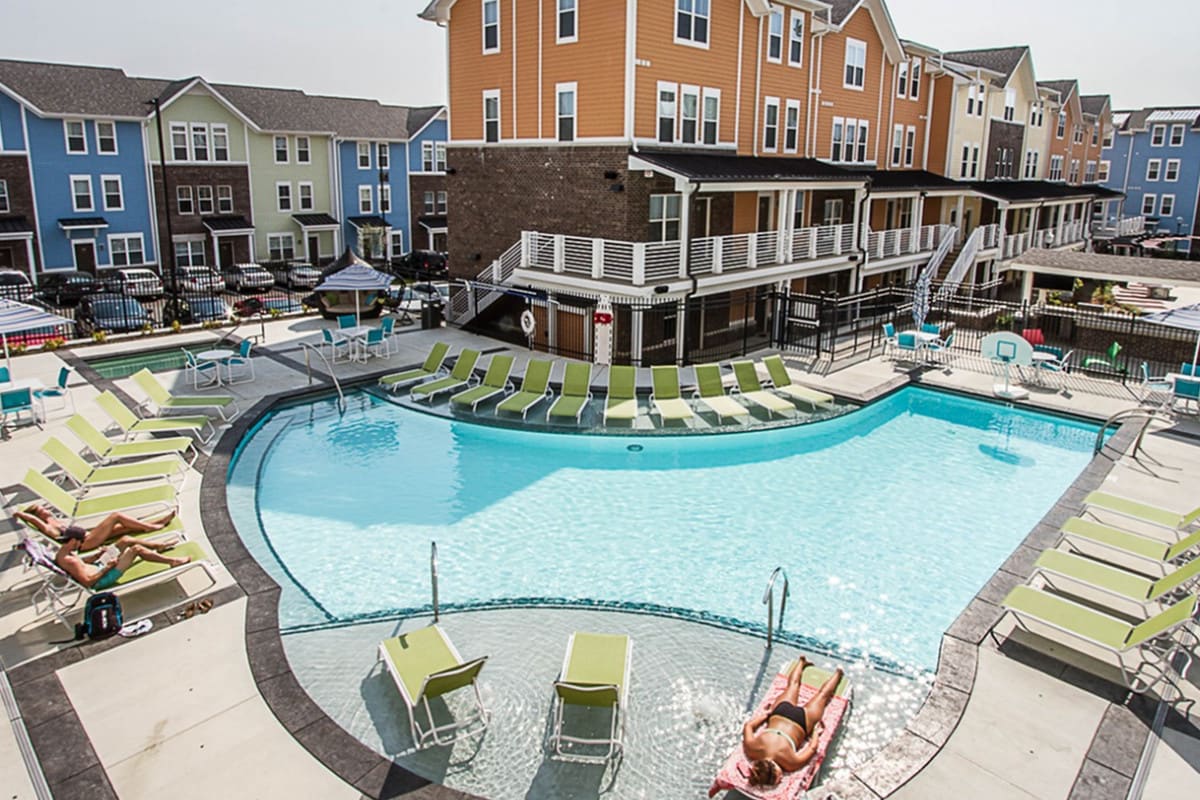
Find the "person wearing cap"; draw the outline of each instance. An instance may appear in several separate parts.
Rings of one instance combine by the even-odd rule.
[[[93,590],[103,590],[113,587],[124,572],[138,559],[175,566],[188,563],[190,557],[169,557],[129,537],[124,537],[115,544],[116,554],[111,553],[112,547],[86,555],[79,554],[88,532],[78,526],[68,526],[64,531],[61,539],[62,543],[55,557],[55,563],[77,582]]]
[[[91,550],[99,547],[112,539],[135,533],[145,533],[160,530],[166,527],[176,515],[177,511],[173,510],[160,518],[145,521],[120,513],[111,513],[97,524],[86,530],[81,550]],[[61,542],[68,527],[68,522],[56,518],[52,510],[46,505],[34,504],[13,513],[16,518],[31,525],[48,537]],[[152,549],[165,549],[174,546],[177,542],[172,542],[164,547],[152,546]]]

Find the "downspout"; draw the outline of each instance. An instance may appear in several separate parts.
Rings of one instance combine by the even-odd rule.
[[[756,53],[755,95],[754,108],[753,137],[753,153],[755,157],[759,156],[759,127],[761,92],[761,81],[762,63],[764,58],[763,45],[763,34],[764,18],[759,18],[759,24]]]
[[[742,89],[743,77],[742,73],[744,65],[744,33],[745,9],[742,8],[739,15],[738,48],[737,54],[738,64],[736,74],[735,97],[735,106],[734,111],[735,121],[734,140],[735,152],[740,150],[740,138],[741,134],[740,123]],[[717,141],[720,142],[720,133],[718,129]]]
[[[817,55],[815,63],[815,76],[816,88],[810,94],[810,110],[809,129],[811,133],[808,150],[808,157],[815,157],[815,145],[818,134],[820,108],[821,84],[823,69],[823,41],[828,32],[832,29],[832,9],[826,9],[826,17],[825,26],[819,35],[814,33],[814,37],[817,41]],[[812,105],[812,96],[815,92],[816,103]]]
[[[860,202],[858,215],[859,223],[857,234],[860,257],[854,283],[854,294],[858,294],[858,279],[862,276],[862,271],[869,261],[869,254],[866,247],[866,237],[862,236],[863,231],[869,227],[869,220],[866,214],[870,202],[873,180],[868,175],[865,179],[865,192],[863,198]]]
[[[680,232],[684,239],[684,244],[681,248],[680,256],[683,261],[685,273],[691,284],[690,288],[683,297],[683,327],[685,340],[682,344],[686,347],[686,338],[687,322],[686,317],[689,301],[698,291],[698,279],[691,269],[690,252],[690,230],[685,230]],[[693,195],[699,186],[690,182],[683,195],[683,201],[688,207],[688,223],[689,229],[692,224],[691,204]]]
[[[636,107],[636,74],[637,0],[627,0],[626,36],[625,117],[625,134],[630,143],[633,152],[638,152],[634,115]]]
[[[897,76],[898,65],[893,65],[892,76],[892,84],[890,93],[891,97],[889,105],[889,121],[886,128],[887,136],[887,150],[885,154],[885,162],[887,166],[891,167],[891,158],[892,144],[894,140],[895,114],[896,97],[898,85],[898,74]],[[881,166],[877,160],[877,170]],[[911,73],[909,79],[911,82]],[[880,101],[882,104],[882,96]]]
[[[927,94],[927,104],[921,169],[928,170],[928,159],[931,134],[933,129],[933,119],[932,115],[933,105],[933,97],[935,90],[936,78],[931,76],[929,82],[929,86]],[[925,63],[928,64],[928,58]]]

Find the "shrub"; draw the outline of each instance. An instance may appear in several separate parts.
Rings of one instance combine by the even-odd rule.
[[[65,344],[65,340],[60,337],[55,337],[45,341],[42,346],[44,350],[53,352],[61,347]]]

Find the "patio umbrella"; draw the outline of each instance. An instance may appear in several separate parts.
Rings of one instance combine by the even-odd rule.
[[[72,324],[71,320],[49,312],[35,306],[7,299],[0,299],[0,338],[3,342],[5,360],[11,374],[11,363],[7,337],[8,333],[26,332]]]
[[[932,270],[925,269],[919,277],[915,285],[913,295],[913,305],[912,314],[916,327],[920,328],[924,323],[930,309],[930,302],[932,275]]]
[[[326,276],[320,285],[316,286],[316,291],[355,291],[355,308],[356,324],[360,323],[360,293],[366,291],[382,291],[387,289],[393,281],[393,276],[375,269],[357,257],[348,249],[338,263],[345,262],[346,265],[335,271],[331,269],[326,271]]]
[[[1200,303],[1190,306],[1182,307],[1145,315],[1140,319],[1150,322],[1184,329],[1197,331],[1197,341],[1191,364],[1196,364],[1200,355]]]

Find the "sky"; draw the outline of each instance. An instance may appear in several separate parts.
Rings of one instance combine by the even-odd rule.
[[[0,57],[118,67],[135,76],[173,78],[201,75],[212,81],[301,89],[309,93],[373,98],[388,103],[415,105],[438,104],[445,102],[445,48],[443,30],[416,17],[427,0],[243,0],[239,3],[199,4],[167,0],[4,0],[4,42]],[[1193,41],[1200,8],[1193,0],[1152,0],[1153,18],[1137,13],[1135,7],[1112,0],[986,0],[972,5],[959,0],[891,0],[888,4],[900,36],[949,51],[1022,44],[1031,45],[1039,80],[1078,78],[1084,94],[1111,94],[1115,108],[1200,103],[1200,87],[1193,79],[1200,71],[1200,50]],[[581,0],[622,9],[622,0]],[[969,6],[981,13],[963,13]]]

